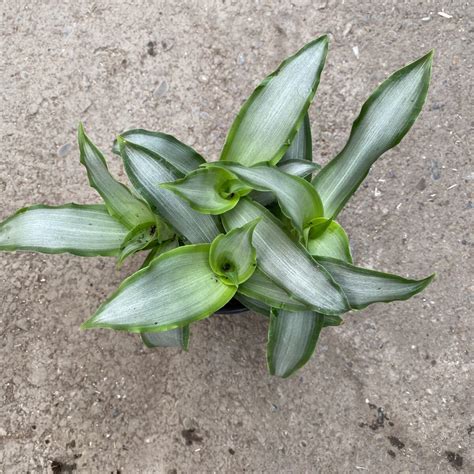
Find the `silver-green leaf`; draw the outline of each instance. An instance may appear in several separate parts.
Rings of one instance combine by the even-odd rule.
[[[132,229],[141,224],[157,220],[147,204],[133,195],[127,187],[115,180],[108,170],[104,156],[100,151],[92,142],[86,134],[81,123],[80,123],[78,133],[78,139],[80,151],[80,161],[86,168],[90,185],[95,188],[103,199],[111,216],[117,219],[129,228]]]
[[[303,122],[304,117],[315,94],[327,53],[328,43],[327,37],[323,36],[309,43],[294,55],[285,60],[276,71],[266,78],[255,90],[243,106],[230,129],[220,159],[224,161],[234,161],[246,166],[250,166],[263,162],[277,163],[285,153]]]
[[[251,189],[241,184],[236,180],[234,175],[224,169],[214,168],[205,168],[196,170],[182,178],[170,183],[164,183],[159,186],[162,188],[171,191],[187,201],[192,208],[197,211],[206,214],[221,214],[228,211],[236,205],[239,199],[241,194],[248,194]]]
[[[133,143],[149,150],[158,155],[181,173],[186,174],[198,168],[201,164],[205,163],[205,159],[193,149],[178,140],[173,136],[160,132],[156,132],[140,129],[133,129],[122,133],[121,136],[126,139],[129,143]],[[120,147],[116,139],[113,146],[113,152],[120,155]]]
[[[348,263],[352,263],[352,256],[348,237],[341,225],[334,221],[323,218],[319,218],[312,222],[313,226],[309,229],[306,246],[310,254],[314,256],[330,257],[342,260]]]
[[[277,168],[284,173],[289,174],[294,176],[298,176],[303,178],[308,177],[313,173],[321,169],[320,165],[316,163],[304,160],[293,159],[278,163]]]
[[[119,142],[126,172],[135,189],[145,198],[155,212],[162,217],[182,236],[192,243],[211,242],[220,232],[217,222],[213,216],[202,214],[191,208],[189,204],[170,191],[159,187],[163,183],[174,181],[183,175],[159,155],[147,149],[119,138]]]
[[[325,217],[334,218],[357,189],[368,173],[373,163],[385,152],[399,143],[411,127],[422,109],[427,93],[430,81],[432,61],[432,51],[426,55],[396,72],[380,85],[364,104],[358,117],[353,124],[349,139],[342,151],[319,172],[312,182],[324,203]]]
[[[162,332],[145,332],[141,333],[142,342],[149,348],[164,347],[178,347],[186,351],[188,350],[190,334],[190,325],[180,327]],[[150,264],[152,260],[156,258],[160,255],[176,248],[180,245],[177,240],[173,239],[162,243],[152,248],[142,265],[141,268],[145,268]]]
[[[278,165],[282,165],[288,161],[295,161],[295,160],[312,162],[312,138],[310,120],[307,112],[304,117],[303,122],[298,131],[291,144],[281,159]]]
[[[313,353],[322,328],[324,325],[325,316],[312,311],[300,312],[289,312],[282,310],[272,309],[270,321],[267,349],[267,361],[270,374],[285,378],[288,377],[304,365],[309,360]]]
[[[151,348],[163,347],[167,348],[172,347],[178,347],[186,351],[188,350],[190,331],[189,325],[182,327],[160,332],[151,332],[141,333],[142,340],[146,347]]]
[[[311,309],[311,306],[297,299],[257,268],[251,277],[245,282],[239,286],[238,295],[253,299],[270,307],[284,309],[290,311],[303,311]]]
[[[37,205],[21,209],[0,224],[0,250],[13,251],[30,251],[53,254],[68,252],[75,255],[84,256],[116,256],[120,251],[121,244],[128,232],[127,228],[109,215],[105,206],[101,205],[87,205],[68,204],[60,206]]]
[[[305,160],[298,160],[293,160],[281,161],[277,164],[277,168],[284,173],[300,177],[310,181],[312,174],[320,170],[322,168],[319,164]],[[253,200],[265,206],[272,204],[275,200],[275,196],[274,193],[265,191],[252,191],[249,195]]]
[[[166,252],[155,259],[146,267],[124,280],[115,293],[104,302],[90,319],[81,326],[85,328],[110,328],[132,332],[160,332],[184,326],[190,323],[207,317],[223,306],[233,297],[238,288],[223,283],[215,276],[209,265],[209,253],[210,243],[185,246]]]
[[[354,266],[348,263],[328,257],[314,257],[331,275],[336,282],[340,285],[343,290],[352,309],[362,309],[373,303],[380,302],[389,302],[399,300],[406,300],[423,290],[433,280],[434,274],[428,277],[420,280],[407,279],[396,275]]]

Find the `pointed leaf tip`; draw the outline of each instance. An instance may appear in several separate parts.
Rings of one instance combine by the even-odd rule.
[[[320,41],[326,45],[326,47],[329,47],[329,36],[326,34],[325,34],[315,40],[315,42],[319,40]]]
[[[79,325],[80,330],[86,330],[91,329],[94,327],[88,323],[90,323],[90,320],[88,320]]]
[[[419,59],[424,61],[432,63],[433,61],[434,54],[435,52],[434,48],[429,51],[423,56]]]
[[[130,229],[134,228],[142,223],[154,221],[156,217],[153,214],[147,204],[132,194],[128,188],[113,177],[109,171],[103,154],[86,134],[81,123],[78,128],[78,138],[80,153],[80,161],[86,169],[90,185],[96,190],[105,202],[107,209],[111,216],[115,218]]]
[[[267,362],[270,374],[285,378],[289,377],[300,368],[306,364],[314,352],[321,330],[324,326],[325,316],[315,312],[308,311],[294,312],[272,309],[268,334],[267,351]]]
[[[341,152],[320,171],[313,180],[313,185],[317,190],[323,202],[326,217],[335,218],[349,199],[353,195],[368,173],[375,161],[387,151],[397,145],[410,129],[418,116],[426,99],[430,81],[433,50],[425,55],[395,72],[379,85],[363,105],[359,115],[353,123],[349,139]]]
[[[329,257],[313,257],[330,273],[333,278],[342,288],[349,302],[352,309],[362,309],[371,304],[379,302],[383,303],[406,300],[421,292],[430,284],[434,277],[434,274],[420,280],[408,279],[397,275],[355,266],[351,264]]]
[[[278,68],[261,82],[243,105],[229,131],[220,159],[222,161],[233,161],[248,166],[263,162],[268,162],[275,164],[282,158],[294,138],[304,119],[306,113],[317,89],[327,53],[327,37],[320,37],[310,42],[290,57],[284,60]]]

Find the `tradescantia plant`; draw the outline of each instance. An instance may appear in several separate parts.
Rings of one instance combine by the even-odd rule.
[[[374,162],[386,151],[398,144],[411,127],[424,103],[431,75],[432,52],[392,74],[365,102],[342,151],[323,168],[312,162],[311,137],[308,109],[316,91],[327,53],[328,39],[324,36],[311,42],[284,62],[258,86],[242,108],[230,129],[219,161],[208,163],[194,150],[167,134],[137,129],[124,132],[114,141],[113,152],[121,156],[133,191],[116,181],[109,172],[103,155],[79,125],[80,160],[86,168],[90,184],[103,198],[104,204],[48,206],[38,205],[22,209],[0,224],[0,250],[57,253],[67,252],[82,256],[115,256],[119,263],[137,252],[148,252],[141,269],[127,278],[82,327],[87,328],[111,328],[140,334],[147,347],[188,347],[190,325],[219,311],[225,312],[229,302],[236,302],[269,318],[267,362],[271,374],[287,377],[305,364],[313,353],[323,327],[340,325],[344,313],[364,308],[373,303],[407,299],[426,288],[434,276],[414,280],[353,265],[348,236],[336,219],[345,204],[358,188]]]

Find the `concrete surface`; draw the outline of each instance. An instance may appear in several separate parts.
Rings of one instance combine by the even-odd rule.
[[[341,148],[362,101],[385,75],[434,47],[436,52],[432,86],[423,114],[402,144],[380,161],[340,219],[350,231],[357,263],[419,277],[435,271],[439,277],[426,292],[406,302],[375,306],[347,317],[345,326],[324,331],[315,358],[295,377],[284,381],[267,376],[265,363],[266,320],[255,315],[213,317],[193,326],[190,352],[145,350],[136,336],[103,330],[80,332],[79,325],[140,261],[136,259],[117,272],[111,258],[86,259],[72,256],[0,255],[1,327],[0,472],[32,472],[175,473],[206,472],[325,473],[474,472],[472,402],[472,259],[472,56],[473,12],[467,2],[335,0],[277,2],[220,0],[213,2],[104,2],[2,1],[0,218],[30,203],[98,202],[97,194],[87,187],[75,140],[77,122],[82,119],[94,140],[107,151],[116,133],[134,125],[172,133],[213,160],[217,157],[227,129],[239,107],[258,82],[287,56],[311,39],[328,31],[332,47],[312,112],[315,159],[323,163]],[[112,169],[123,177],[118,159],[113,159]]]

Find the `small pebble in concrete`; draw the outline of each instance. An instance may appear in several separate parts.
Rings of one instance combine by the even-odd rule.
[[[183,426],[185,430],[189,430],[193,428],[194,427],[194,423],[193,422],[190,418],[187,417],[183,419]]]
[[[168,84],[164,79],[154,91],[153,94],[156,97],[164,96],[168,92],[169,88]]]
[[[400,439],[395,436],[389,436],[387,437],[391,444],[393,446],[400,450],[404,448],[405,446],[405,445]]]
[[[352,27],[352,23],[347,23],[344,29],[343,33],[343,37],[346,37],[351,31]]]
[[[76,442],[74,439],[66,443],[65,447],[67,448],[65,449],[74,449],[76,446]]]
[[[63,29],[63,34],[64,36],[68,36],[73,32],[74,28],[74,27],[70,25],[66,25]]]
[[[64,144],[58,148],[57,153],[58,157],[63,158],[64,158],[71,152],[72,148],[72,144],[68,143],[67,143],[65,144]]]
[[[37,114],[44,100],[42,97],[38,97],[38,98],[29,104],[27,114],[31,116],[33,116]]]
[[[451,465],[451,466],[457,470],[461,469],[463,465],[463,458],[457,453],[450,451],[445,451],[445,456],[446,454],[447,459]]]
[[[438,12],[438,15],[446,19],[450,19],[454,17],[453,16],[443,11],[439,11],[441,12]]]
[[[437,180],[440,179],[441,175],[441,173],[438,161],[436,160],[431,160],[431,176],[433,180]]]
[[[161,44],[163,51],[168,51],[172,49],[174,45],[174,40],[170,39],[165,39],[161,41]]]
[[[194,443],[200,443],[203,441],[203,437],[197,434],[195,429],[193,428],[187,430],[185,429],[181,431],[181,434],[185,441],[185,444],[189,446],[193,444]]]
[[[154,41],[149,41],[147,44],[147,51],[148,55],[152,56],[156,56],[157,52],[156,54],[155,46],[156,48],[156,42]]]
[[[20,329],[24,331],[28,331],[30,327],[29,328],[29,323],[27,319],[25,318],[21,319],[17,319],[19,320],[15,321],[15,326]]]
[[[423,191],[425,188],[426,190],[426,182],[425,178],[421,178],[417,184],[416,187],[418,190]]]

